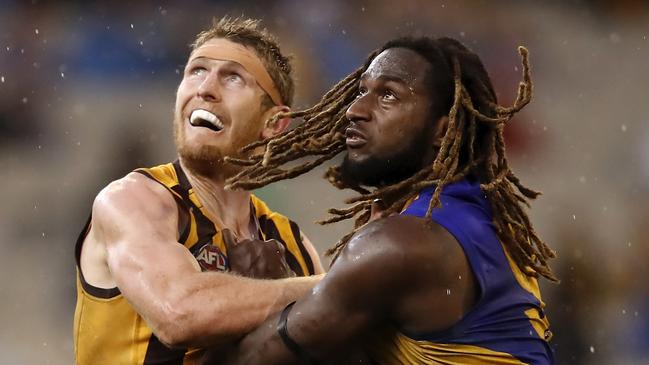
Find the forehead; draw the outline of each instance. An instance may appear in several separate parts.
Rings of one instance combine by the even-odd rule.
[[[384,78],[400,80],[405,83],[414,86],[414,85],[423,83],[431,67],[430,63],[423,57],[416,52],[406,48],[391,48],[382,52],[374,58],[364,73],[362,78],[374,78],[372,79]]]

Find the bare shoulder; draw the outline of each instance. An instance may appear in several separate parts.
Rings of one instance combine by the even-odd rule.
[[[391,270],[391,275],[404,275],[410,277],[414,275],[429,274],[440,275],[457,272],[454,263],[462,265],[466,262],[463,250],[455,239],[446,229],[434,222],[413,216],[395,215],[372,222],[357,232],[350,241],[343,254],[352,258],[366,257],[372,260],[373,264]]]
[[[93,204],[92,215],[92,230],[107,242],[112,242],[119,237],[150,234],[169,234],[175,237],[177,226],[178,214],[176,204],[171,193],[158,183],[138,173],[130,173],[124,177],[109,184],[97,196]]]
[[[128,215],[134,212],[134,208],[141,208],[153,211],[166,208],[173,207],[175,203],[173,197],[163,186],[141,174],[132,172],[120,179],[113,181],[102,190],[96,197],[93,204],[93,217],[110,217]]]

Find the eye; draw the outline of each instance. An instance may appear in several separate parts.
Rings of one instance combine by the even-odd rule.
[[[389,101],[393,101],[398,99],[397,98],[394,92],[390,90],[386,90],[383,92],[382,99]]]
[[[233,72],[228,74],[225,77],[225,81],[230,82],[239,83],[243,83],[244,81],[243,77],[240,74]]]
[[[366,88],[362,86],[360,86],[358,90],[357,98],[362,96],[366,94],[368,93],[366,92],[368,92]]]
[[[206,70],[207,69],[201,66],[194,66],[189,69],[189,73],[192,75],[199,75],[205,72]]]

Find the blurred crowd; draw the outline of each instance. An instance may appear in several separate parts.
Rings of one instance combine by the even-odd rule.
[[[68,364],[73,362],[72,321],[75,299],[74,244],[97,192],[110,181],[135,168],[171,161],[175,157],[171,128],[173,101],[193,37],[216,17],[225,15],[259,17],[279,38],[284,49],[293,55],[298,82],[296,107],[307,107],[332,85],[361,64],[369,52],[391,38],[401,35],[452,36],[480,54],[493,80],[502,104],[513,102],[521,70],[516,47],[523,44],[530,49],[535,94],[532,102],[507,128],[508,155],[524,183],[545,192],[530,210],[538,231],[559,254],[552,264],[562,281],[559,285],[543,283],[543,292],[553,330],[557,364],[649,364],[649,267],[649,102],[649,5],[643,1],[496,1],[356,0],[198,1],[20,1],[0,0],[0,177],[4,183],[0,195],[0,364]],[[274,209],[301,219],[300,224],[321,253],[349,229],[345,224],[323,227],[313,224],[329,207],[340,206],[347,193],[336,191],[323,181],[321,168],[297,180],[275,184],[258,191]]]

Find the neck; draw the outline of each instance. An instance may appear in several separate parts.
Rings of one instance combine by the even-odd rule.
[[[229,229],[238,239],[252,238],[255,233],[251,228],[250,213],[250,192],[246,191],[242,191],[228,190],[224,189],[225,184],[225,180],[230,174],[219,172],[221,164],[216,163],[212,164],[198,163],[186,160],[181,157],[179,157],[180,164],[187,177],[187,178],[199,200],[207,211],[209,218],[216,224],[218,229]]]

